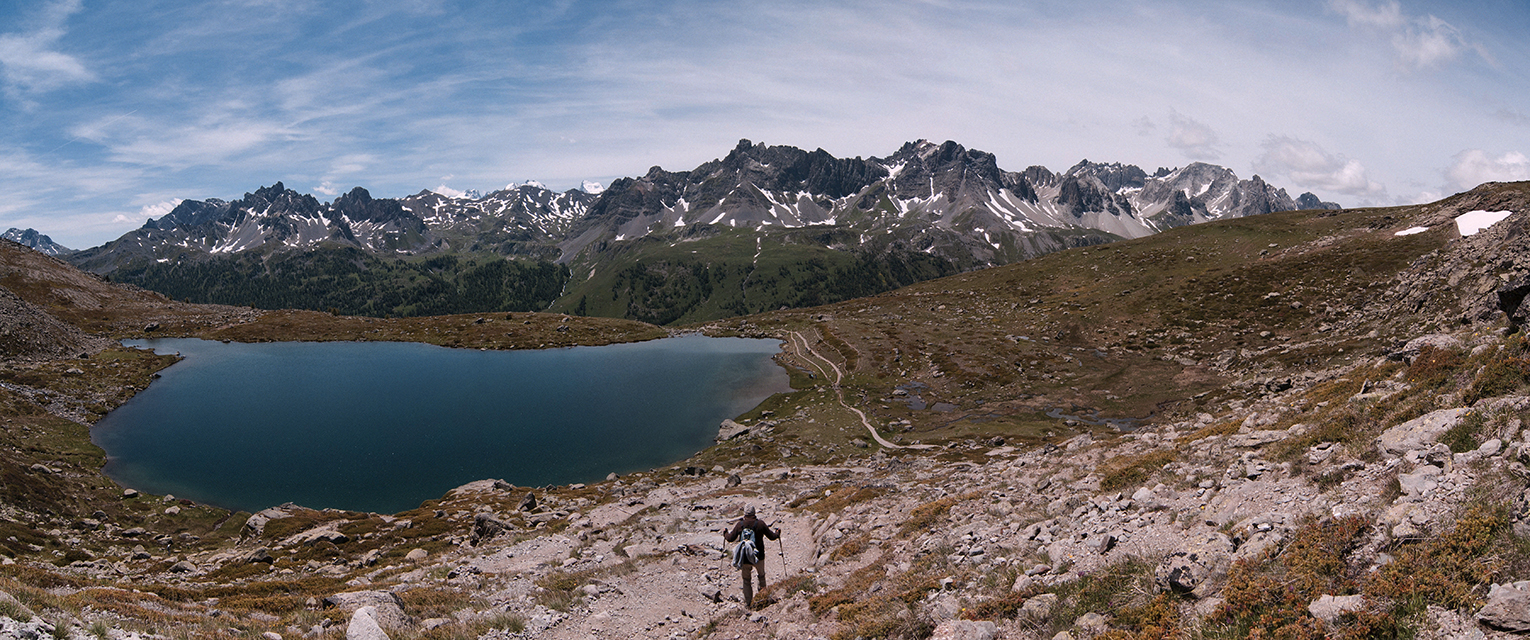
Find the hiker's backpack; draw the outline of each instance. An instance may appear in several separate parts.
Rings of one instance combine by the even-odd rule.
[[[732,566],[738,567],[757,564],[759,556],[758,548],[755,541],[755,532],[750,528],[744,528],[740,533],[740,539],[733,551]]]

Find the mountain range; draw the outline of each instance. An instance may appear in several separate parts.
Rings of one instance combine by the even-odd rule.
[[[34,229],[29,228],[24,230],[16,228],[10,228],[4,234],[0,234],[0,238],[18,243],[50,256],[59,256],[68,254],[74,251],[55,242],[48,236],[43,235]]]
[[[1299,209],[1339,208],[1307,192],[1296,198],[1256,176],[1244,181],[1228,168],[1202,163],[1148,173],[1135,165],[1082,161],[1060,174],[1038,165],[1016,172],[1000,168],[994,155],[953,143],[909,142],[885,158],[837,158],[824,151],[741,142],[725,157],[682,172],[656,167],[641,176],[559,193],[530,182],[485,194],[446,195],[427,190],[399,199],[375,198],[360,186],[327,204],[277,183],[232,200],[184,200],[172,212],[104,245],[70,254],[68,260],[83,269],[197,301],[255,305],[257,301],[210,294],[178,272],[194,271],[203,282],[211,275],[205,264],[236,265],[246,275],[294,252],[353,250],[346,261],[450,255],[488,263],[505,258],[555,263],[569,269],[569,280],[552,309],[645,320],[664,324],[831,302],[974,268],[1010,263],[1062,249],[1146,236],[1171,228],[1212,220]],[[763,265],[777,269],[771,281],[754,277]],[[763,290],[808,291],[803,297]],[[367,313],[398,313],[371,306]],[[684,291],[673,291],[677,273]]]

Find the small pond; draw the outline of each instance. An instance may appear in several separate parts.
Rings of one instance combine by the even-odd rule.
[[[778,341],[687,336],[640,343],[532,351],[483,351],[442,348],[423,344],[359,342],[242,344],[183,339],[128,341],[128,345],[181,354],[186,359],[161,372],[162,378],[99,422],[91,434],[108,455],[105,473],[125,486],[248,512],[292,501],[304,506],[390,513],[407,510],[474,479],[499,478],[519,486],[591,482],[608,475],[664,466],[709,447],[721,420],[743,413],[773,394],[790,390],[787,374],[770,358],[780,350]]]

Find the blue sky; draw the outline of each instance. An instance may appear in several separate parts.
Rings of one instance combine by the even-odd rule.
[[[1006,170],[1038,164],[1060,171],[1083,159],[1171,167],[1204,160],[1351,206],[1428,201],[1491,180],[1530,179],[1530,4],[1517,0],[1465,3],[1358,0],[1275,2],[889,2],[581,2],[178,0],[18,0],[0,4],[0,225],[35,228],[76,249],[100,244],[165,213],[180,199],[232,198],[277,181],[325,199],[359,185],[379,196],[405,196],[423,189],[488,191],[532,179],[559,190],[644,173],[652,165],[679,171],[726,154],[740,138],[855,156],[887,156],[908,140],[950,140],[995,153]]]

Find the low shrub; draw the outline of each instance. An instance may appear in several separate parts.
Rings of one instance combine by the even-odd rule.
[[[1113,491],[1133,487],[1141,484],[1167,464],[1174,461],[1176,454],[1173,450],[1160,449],[1137,455],[1117,456],[1105,462],[1100,486],[1103,491]]]

